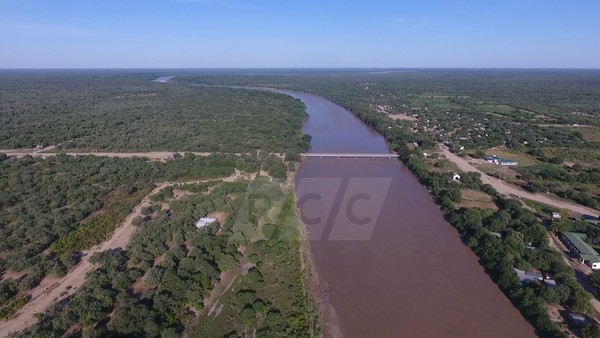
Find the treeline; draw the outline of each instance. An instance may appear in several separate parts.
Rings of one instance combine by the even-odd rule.
[[[598,125],[597,117],[600,112],[600,72],[596,70],[421,70],[381,73],[377,74],[359,70],[321,71],[296,71],[294,75],[266,74],[260,77],[226,73],[212,74],[205,72],[197,75],[177,78],[178,81],[214,84],[259,85],[270,87],[284,87],[292,89],[300,89],[323,94],[328,93],[350,93],[361,96],[365,96],[365,87],[375,88],[379,94],[390,98],[392,104],[396,107],[410,106],[424,96],[433,99],[439,97],[452,104],[448,108],[455,107],[463,111],[474,111],[483,103],[510,105],[516,108],[548,115],[557,119],[555,123],[573,123]],[[507,112],[499,111],[509,116],[513,115],[515,108]],[[522,112],[512,117],[528,117]],[[535,114],[529,114],[533,119]]]
[[[150,74],[116,74],[112,72],[73,73],[67,72],[42,72],[35,74],[12,72],[0,77],[0,145],[0,149],[15,148],[29,148],[36,145],[60,145],[61,149],[128,151],[149,151],[154,150],[243,153],[259,149],[269,152],[304,152],[308,147],[300,130],[306,115],[303,104],[285,95],[267,92],[222,88],[196,87],[174,83],[166,84],[150,82]]]
[[[528,183],[525,188],[533,192],[552,192],[559,196],[593,208],[600,208],[600,195],[595,194],[584,187],[573,189],[573,184],[584,185],[600,185],[600,169],[596,168],[585,168],[579,164],[569,168],[561,165],[563,160],[560,158],[549,163],[541,163],[530,166],[518,167],[516,169]]]

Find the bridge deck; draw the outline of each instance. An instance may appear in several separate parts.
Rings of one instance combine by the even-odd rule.
[[[400,155],[393,153],[386,153],[388,154],[380,153],[301,153],[300,155],[304,158],[385,158],[387,159],[396,158]]]

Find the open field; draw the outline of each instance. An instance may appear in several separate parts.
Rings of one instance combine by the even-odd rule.
[[[488,194],[470,189],[461,189],[462,201],[455,206],[461,208],[476,208],[497,210],[496,204]]]
[[[557,200],[548,197],[540,194],[533,194],[509,185],[501,180],[492,178],[486,174],[478,170],[467,161],[452,153],[442,146],[441,148],[447,158],[458,166],[463,172],[478,172],[482,174],[481,177],[483,183],[492,185],[500,194],[511,196],[515,196],[528,199],[562,209],[568,209],[580,215],[596,215],[600,214],[600,211],[583,206]]]

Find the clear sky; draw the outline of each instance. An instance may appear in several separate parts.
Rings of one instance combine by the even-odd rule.
[[[142,68],[149,67],[198,68],[231,67],[237,68],[270,67],[453,67],[600,68],[600,0],[364,0],[26,0],[0,0],[0,68],[88,68]]]

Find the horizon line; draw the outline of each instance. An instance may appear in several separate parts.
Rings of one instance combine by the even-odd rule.
[[[357,66],[355,67],[4,67],[0,67],[0,71],[11,70],[288,70],[292,69],[303,70],[600,70],[600,67],[363,67]]]

